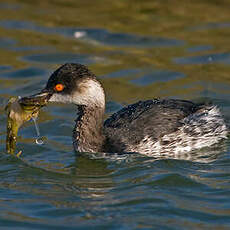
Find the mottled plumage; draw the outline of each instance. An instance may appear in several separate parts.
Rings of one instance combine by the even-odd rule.
[[[189,152],[193,150],[212,145],[218,142],[222,139],[226,138],[227,134],[227,128],[220,112],[215,106],[196,104],[189,101],[169,99],[167,100],[156,100],[141,101],[135,104],[129,106],[114,114],[108,119],[105,121],[104,128],[107,138],[109,149],[116,149],[119,145],[119,151],[126,152],[137,152],[152,156],[171,155],[179,154],[185,152]]]

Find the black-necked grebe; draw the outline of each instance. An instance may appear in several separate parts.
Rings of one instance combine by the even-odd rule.
[[[78,115],[73,133],[73,139],[74,149],[78,152],[117,152],[122,153],[135,152],[152,156],[156,156],[175,155],[212,145],[227,137],[228,130],[223,118],[217,107],[209,105],[196,104],[190,101],[170,99],[161,100],[157,99],[144,101],[140,101],[126,107],[114,114],[104,122],[105,100],[105,94],[102,86],[93,73],[90,72],[87,67],[83,65],[70,63],[71,64],[65,64],[55,71],[50,77],[45,88],[38,94],[20,99],[20,103],[33,105],[46,102],[53,102],[72,103],[78,106]]]

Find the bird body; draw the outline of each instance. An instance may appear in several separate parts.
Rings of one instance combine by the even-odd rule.
[[[211,105],[197,104],[189,101],[172,99],[166,99],[162,100],[158,99],[137,102],[122,109],[111,116],[104,123],[105,99],[105,94],[102,86],[93,73],[91,73],[84,65],[70,63],[62,66],[53,73],[50,77],[45,88],[38,94],[22,98],[19,103],[26,104],[39,104],[39,101],[45,97],[47,102],[56,102],[71,103],[77,105],[78,109],[78,115],[73,132],[73,143],[75,151],[80,152],[90,152],[125,153],[134,152],[144,154],[150,156],[173,156],[198,149],[218,143],[221,140],[227,138],[228,130],[222,115],[217,107]]]

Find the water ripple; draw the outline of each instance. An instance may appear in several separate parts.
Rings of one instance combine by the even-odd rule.
[[[199,56],[186,57],[174,58],[173,61],[174,62],[177,64],[203,64],[220,63],[229,64],[230,62],[230,53],[214,53],[216,54],[212,54]]]
[[[82,54],[61,53],[60,53],[48,53],[44,54],[38,54],[25,56],[21,59],[30,62],[39,62],[53,64],[62,64],[68,62],[74,62],[84,64],[89,64],[94,63],[96,59],[93,59],[90,55]]]
[[[25,30],[30,30],[42,33],[51,34],[59,34],[68,37],[74,37],[77,39],[94,44],[101,45],[120,46],[131,47],[133,46],[142,48],[153,47],[161,47],[182,46],[186,42],[175,39],[170,38],[154,37],[137,35],[133,34],[119,33],[113,33],[108,31],[104,29],[78,28],[64,27],[48,27],[37,25],[31,22],[24,21],[4,20],[0,20],[0,26],[9,29]]]
[[[131,80],[130,81],[130,82],[140,86],[144,86],[157,82],[165,82],[174,80],[182,78],[186,77],[185,76],[185,74],[177,72],[170,71],[164,70],[155,70],[157,71],[153,71],[145,75],[135,79]]]
[[[46,72],[44,69],[32,67],[28,67],[30,68],[22,69],[14,71],[7,72],[3,74],[3,77],[10,78],[31,78],[39,76],[43,76],[47,74],[47,70]]]
[[[194,46],[187,49],[188,52],[195,52],[208,51],[214,48],[210,45],[200,45],[198,46]]]

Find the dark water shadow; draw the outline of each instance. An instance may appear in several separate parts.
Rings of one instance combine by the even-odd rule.
[[[13,46],[17,43],[16,40],[15,40],[11,38],[0,38],[0,48],[7,49],[11,48]]]
[[[25,56],[21,58],[23,60],[29,62],[50,63],[48,64],[62,64],[68,62],[75,62],[83,64],[91,64],[95,62],[97,60],[89,55],[83,54],[64,53],[48,53],[46,54],[38,54]]]
[[[42,51],[51,52],[55,51],[55,48],[50,46],[22,46],[18,47],[14,46],[13,47],[9,47],[10,50],[18,52],[33,51]]]
[[[206,30],[219,29],[226,28],[230,28],[230,22],[212,22],[208,23],[201,25],[194,26],[189,28],[189,30],[193,31]]]
[[[184,78],[186,75],[182,73],[170,71],[164,70],[156,70],[137,78],[129,81],[132,83],[139,86],[146,86],[150,84],[152,84],[158,82],[165,82],[174,80],[182,78]]]
[[[111,72],[105,75],[100,77],[101,78],[112,78],[127,77],[139,74],[145,70],[134,68],[131,69],[123,69],[113,72]]]
[[[186,75],[182,73],[165,70],[151,69],[150,68],[142,69],[132,68],[134,69],[125,69],[114,72],[112,72],[101,77],[102,78],[127,78],[130,83],[140,86],[146,86],[153,83],[160,82],[165,82],[174,80],[186,77]]]
[[[10,71],[9,73],[9,71],[2,74],[2,77],[5,78],[24,78],[22,79],[27,78],[31,78],[41,76],[47,75],[46,74],[49,72],[45,70],[40,68],[34,67],[30,67],[28,68],[22,69],[14,71]]]
[[[0,65],[0,71],[1,73],[5,71],[11,70],[12,68],[12,66],[8,65]]]
[[[200,45],[198,46],[194,46],[187,48],[187,51],[192,53],[195,52],[208,51],[214,48],[212,47],[214,46],[208,45]]]
[[[19,10],[21,8],[20,4],[14,3],[1,2],[0,5],[0,9],[7,10]]]
[[[157,37],[152,37],[136,35],[132,34],[118,33],[114,33],[104,30],[99,30],[87,29],[81,28],[83,29],[77,29],[74,33],[75,38],[79,39],[79,40],[91,42],[95,41],[96,42],[95,44],[114,46],[131,47],[141,48],[156,47],[166,47],[177,46],[181,46],[185,44],[185,42],[174,39]]]
[[[218,63],[229,64],[230,62],[230,53],[214,53],[216,54],[212,54],[197,56],[187,57],[173,58],[173,62],[177,64],[191,64],[189,65],[196,64],[205,64]]]
[[[0,20],[0,26],[7,29],[28,30],[34,31],[47,34],[57,34],[72,38],[75,38],[81,41],[93,44],[100,45],[120,46],[145,48],[152,47],[164,47],[181,46],[185,44],[185,42],[180,40],[170,38],[154,37],[137,35],[133,34],[121,33],[116,33],[110,32],[104,29],[96,28],[98,29],[85,28],[57,27],[59,28],[41,26],[31,22],[26,21],[4,20]]]

